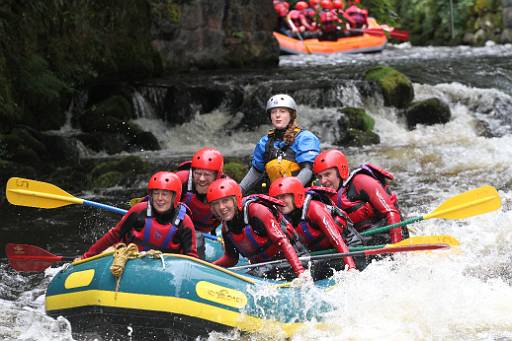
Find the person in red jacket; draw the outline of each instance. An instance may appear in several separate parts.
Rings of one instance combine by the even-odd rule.
[[[149,201],[144,201],[135,205],[126,213],[115,227],[111,229],[88,249],[81,258],[87,258],[100,253],[119,242],[130,243],[135,243],[140,251],[154,249],[169,253],[178,253],[198,257],[197,252],[195,230],[192,221],[187,212],[187,207],[179,202],[182,185],[180,180],[176,174],[169,172],[158,172],[151,176],[148,185]]]
[[[242,194],[240,186],[233,179],[218,179],[211,184],[208,189],[207,198],[212,210],[222,221],[222,232],[225,252],[221,258],[213,262],[213,264],[225,267],[233,266],[238,262],[240,254],[248,258],[251,263],[259,263],[279,259],[286,258],[292,267],[295,276],[299,276],[305,271],[298,258],[295,240],[296,235],[292,226],[286,222],[278,211],[272,212],[271,209],[257,200],[242,200]],[[273,273],[268,273],[266,277],[283,277],[289,279],[289,274],[277,272]],[[282,205],[283,203],[269,197],[268,198],[277,204]]]
[[[402,219],[397,205],[397,195],[388,191],[386,182],[393,179],[393,175],[388,172],[370,164],[366,164],[356,169],[349,174],[348,162],[344,154],[339,150],[331,149],[320,153],[313,163],[313,172],[323,186],[334,188],[337,192],[331,197],[337,206],[347,213],[358,231],[363,231],[375,227],[398,223]],[[385,233],[379,234],[372,237],[371,242],[376,244],[387,243],[396,243],[403,239],[401,227],[396,227]],[[406,227],[403,232],[407,233]]]
[[[368,12],[366,9],[362,9],[354,5],[349,6],[344,12],[344,16],[350,24],[351,28],[356,29],[363,29],[368,27]]]
[[[306,190],[300,181],[294,177],[282,177],[273,182],[269,189],[269,195],[278,199],[284,202],[285,206],[277,208],[284,214],[286,218],[295,228],[299,236],[302,243],[311,251],[319,251],[334,248],[339,253],[343,253],[350,252],[343,239],[341,234],[345,226],[340,226],[336,223],[329,210],[324,203],[316,200],[311,200],[311,194],[306,199]],[[343,260],[349,270],[355,270],[356,266],[352,257],[344,257]]]

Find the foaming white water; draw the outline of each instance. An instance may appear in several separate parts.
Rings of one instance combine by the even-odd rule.
[[[348,54],[340,53],[321,55],[296,55],[282,56],[280,59],[280,66],[302,66],[352,64],[359,64],[379,62],[383,61],[387,62],[415,60],[450,59],[470,57],[471,58],[490,56],[498,56],[507,57],[512,56],[512,44],[491,44],[481,47],[458,46],[452,47],[429,46],[423,47],[416,47],[409,44],[404,44],[396,45],[388,44],[386,48],[381,53],[369,54]]]
[[[191,121],[174,127],[168,126],[160,120],[144,119],[139,119],[135,121],[156,136],[162,147],[163,151],[151,152],[144,152],[144,154],[157,155],[165,156],[166,154],[179,155],[191,155],[200,148],[206,146],[214,146],[226,155],[244,156],[252,152],[256,143],[262,135],[267,133],[270,126],[264,125],[253,131],[245,132],[228,133],[230,127],[234,127],[238,122],[241,117],[235,117],[226,113],[216,111],[208,114],[198,115]]]

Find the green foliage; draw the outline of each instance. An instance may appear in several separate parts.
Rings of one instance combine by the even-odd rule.
[[[476,22],[480,19],[487,13],[492,13],[496,14],[496,20],[491,22],[495,28],[501,28],[501,1],[497,0],[453,0],[453,16],[454,36],[452,39],[451,30],[450,0],[397,0],[397,11],[402,21],[402,27],[408,29],[411,34],[411,39],[413,44],[460,44],[465,33],[470,32],[474,32]]]
[[[384,23],[388,25],[395,26],[400,25],[400,18],[396,12],[396,8],[395,4],[393,0],[361,0],[362,7],[367,9],[369,13],[369,16],[374,17],[380,23]]]

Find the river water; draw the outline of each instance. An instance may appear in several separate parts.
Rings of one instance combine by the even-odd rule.
[[[409,132],[396,109],[384,107],[381,96],[363,96],[350,84],[339,91],[340,101],[347,105],[363,107],[376,121],[375,129],[382,141],[379,145],[345,150],[352,166],[369,161],[393,172],[397,178],[394,185],[407,216],[423,215],[433,210],[444,200],[459,193],[487,184],[495,186],[502,199],[502,208],[495,212],[463,220],[428,220],[412,225],[414,235],[450,234],[462,242],[458,252],[436,252],[428,254],[402,254],[390,260],[373,263],[362,273],[337,274],[338,284],[321,295],[337,307],[326,319],[329,327],[320,329],[313,324],[305,326],[293,340],[512,340],[512,46],[489,44],[481,48],[455,47],[450,48],[393,46],[380,54],[364,55],[291,56],[281,57],[280,68],[295,73],[307,70],[308,75],[342,72],[353,77],[373,64],[384,63],[394,66],[414,80],[415,99],[437,97],[448,103],[453,117],[446,125],[420,126]],[[41,210],[3,205],[1,211],[0,236],[3,241],[22,242],[40,245],[55,253],[72,255],[80,252],[114,222],[117,217],[81,207]],[[0,340],[73,340],[66,319],[53,320],[44,314],[44,289],[56,269],[49,269],[46,273],[25,275],[14,272],[2,261],[0,268]],[[238,132],[227,137],[222,130],[232,117],[222,112],[211,112],[179,127],[171,128],[152,118],[139,118],[139,123],[158,137],[165,150],[143,155],[149,159],[186,158],[203,145],[215,146],[227,155],[248,156],[256,141],[269,128],[264,126],[250,132]],[[324,147],[330,147],[335,134],[327,123],[336,115],[336,108],[311,108],[305,103],[299,103],[300,123],[320,135]],[[81,197],[118,205],[126,200],[127,190],[110,189],[102,193],[80,193]],[[208,340],[267,340],[278,336],[259,335],[241,336],[234,332],[225,334],[211,333]]]

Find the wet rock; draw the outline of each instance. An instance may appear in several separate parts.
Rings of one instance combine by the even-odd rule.
[[[373,119],[361,108],[347,107],[338,111],[341,115],[337,122],[339,134],[338,132],[339,137],[335,143],[344,146],[360,146],[380,143],[380,137],[372,131],[375,123]]]
[[[152,46],[160,55],[165,68],[180,68],[189,69],[193,67],[204,68],[278,65],[279,51],[277,43],[271,34],[277,19],[270,2],[249,2],[213,0],[211,1],[182,2],[172,1],[157,1],[151,2],[152,26]]]
[[[364,79],[368,81],[373,81],[378,84],[383,94],[385,105],[400,108],[405,108],[411,103],[414,97],[414,90],[411,82],[408,77],[393,68],[386,66],[379,66],[369,70],[364,74]]]
[[[431,125],[441,123],[447,123],[451,117],[451,113],[450,109],[448,105],[437,98],[431,98],[426,100],[415,102],[406,110],[405,115],[407,123],[409,129],[413,129],[418,124]]]
[[[380,144],[380,139],[379,135],[371,131],[367,132],[363,131],[357,129],[349,128],[346,132],[343,140],[338,141],[336,144],[343,146],[361,146],[375,144]]]
[[[148,173],[148,164],[138,157],[136,156],[129,156],[119,159],[102,161],[95,166],[91,171],[89,175],[89,183],[95,188],[100,188],[118,186],[129,186],[137,179],[138,175],[143,174],[147,177],[146,173]]]
[[[96,152],[100,152],[103,151],[110,155],[120,153],[126,149],[129,144],[128,138],[122,134],[116,133],[91,132],[93,133],[83,133],[78,135],[77,138],[80,141],[88,148]]]
[[[231,162],[227,162],[224,166],[224,173],[231,178],[238,182],[240,182],[248,171],[248,169],[247,165],[241,162],[235,161],[229,161]]]
[[[361,108],[347,107],[339,110],[348,117],[349,123],[349,127],[351,128],[360,130],[364,132],[368,132],[373,130],[375,123],[374,119],[366,113],[366,111]]]

